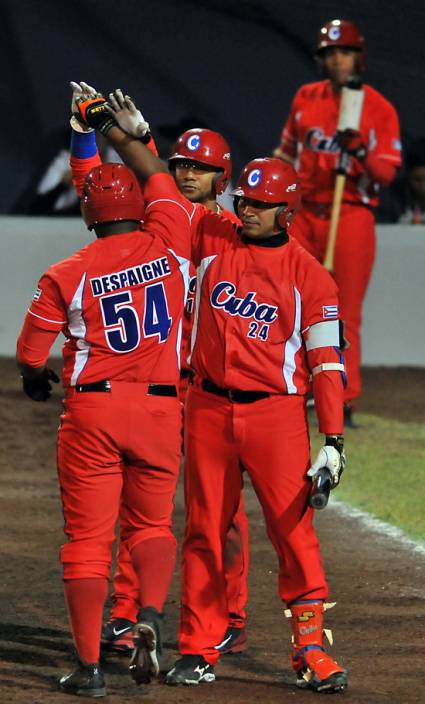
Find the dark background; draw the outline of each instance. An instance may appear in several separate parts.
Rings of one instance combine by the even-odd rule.
[[[57,132],[68,122],[70,98],[69,80],[85,80],[106,93],[119,86],[133,96],[155,132],[159,125],[177,122],[187,115],[196,115],[212,128],[224,133],[233,148],[236,172],[251,157],[268,155],[276,145],[293,96],[300,84],[318,79],[317,68],[312,57],[318,30],[324,22],[339,17],[354,20],[365,34],[367,45],[367,80],[397,106],[405,143],[425,135],[425,101],[424,70],[425,2],[414,0],[387,2],[383,0],[353,1],[200,0],[0,0],[2,26],[0,38],[0,58],[2,70],[1,113],[1,171],[0,212],[11,212],[18,199],[40,168],[58,149]],[[160,151],[166,149],[159,139]]]

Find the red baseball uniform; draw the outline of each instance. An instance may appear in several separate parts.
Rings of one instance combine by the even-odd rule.
[[[223,570],[223,550],[227,534],[239,502],[243,468],[248,472],[264,512],[268,533],[280,559],[279,594],[287,603],[299,597],[323,599],[327,594],[317,538],[312,523],[312,510],[306,507],[310,486],[306,476],[310,457],[305,397],[312,376],[321,433],[342,434],[343,365],[339,352],[338,311],[337,290],[332,278],[296,241],[283,233],[271,239],[271,246],[261,246],[243,237],[237,227],[212,214],[205,214],[199,219],[193,249],[193,260],[198,267],[195,316],[192,335],[191,365],[195,373],[194,385],[189,388],[186,410],[185,439],[185,487],[188,507],[183,555],[182,611],[179,635],[180,649],[183,654],[201,654],[211,665],[218,659],[218,652],[211,644],[219,641],[228,623],[227,603]]]
[[[369,85],[364,85],[364,103],[359,130],[370,155],[364,163],[354,158],[350,159],[344,192],[337,238],[334,266],[334,277],[338,287],[342,318],[345,322],[346,337],[350,345],[345,353],[347,373],[346,401],[351,401],[359,396],[361,389],[360,364],[361,360],[360,341],[361,311],[373,265],[375,253],[374,217],[371,208],[377,205],[379,186],[368,173],[368,159],[373,159],[383,170],[386,165],[398,167],[401,160],[399,124],[395,109],[383,96]],[[290,229],[291,234],[320,261],[324,260],[329,229],[329,221],[335,181],[335,171],[340,151],[336,138],[336,129],[339,113],[340,95],[333,90],[329,80],[303,85],[294,98],[288,120],[283,130],[280,150],[294,161],[301,180],[303,201]]]
[[[181,405],[174,391],[179,382],[182,315],[188,283],[191,219],[195,208],[180,195],[171,176],[157,173],[145,185],[146,217],[143,229],[98,239],[67,259],[52,266],[41,278],[18,341],[18,360],[37,368],[44,365],[53,342],[59,332],[65,334],[63,382],[65,389],[64,411],[58,435],[58,469],[68,542],[60,550],[65,581],[109,577],[114,530],[120,507],[126,528],[124,537],[129,550],[140,553],[139,547],[155,540],[172,568],[161,580],[152,574],[140,584],[142,602],[162,610],[174,564],[175,539],[171,531],[173,500],[179,469],[181,441]],[[97,656],[91,646],[89,662],[97,662],[100,630],[93,635]]]
[[[248,596],[247,583],[249,554],[248,520],[244,510],[243,497],[241,492],[239,507],[229,532],[225,548],[225,565],[229,618],[229,626],[242,628],[246,618],[246,605]],[[136,622],[139,605],[139,584],[125,540],[120,540],[117,557],[117,568],[114,576],[113,605],[111,612],[111,619],[123,618]],[[189,283],[183,319],[181,350],[181,376],[179,386],[180,400],[184,403],[188,385],[190,369],[188,364],[196,285],[196,271],[194,265],[190,263],[189,276]],[[87,158],[72,155],[70,160],[74,184],[77,191],[81,196],[85,177],[90,170],[101,163],[100,157],[97,151]],[[239,224],[239,220],[236,214],[223,208],[217,204],[219,214],[234,223]],[[203,205],[197,205],[196,210],[196,222],[208,211]],[[122,639],[125,644],[131,643],[131,635],[125,634]],[[124,516],[120,516],[124,534]]]

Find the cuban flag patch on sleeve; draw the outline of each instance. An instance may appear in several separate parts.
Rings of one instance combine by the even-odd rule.
[[[39,288],[37,288],[33,296],[33,300],[36,301],[38,301],[40,299],[42,292],[43,291]]]
[[[322,307],[323,314],[323,318],[326,319],[333,318],[337,318],[338,316],[338,305],[326,305]]]

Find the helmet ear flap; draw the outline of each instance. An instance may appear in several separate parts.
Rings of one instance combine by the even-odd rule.
[[[290,211],[288,211],[288,206],[289,205],[285,204],[278,207],[276,211],[275,220],[277,225],[281,230],[285,230],[290,221],[288,215],[290,218]]]
[[[239,218],[238,205],[239,204],[240,196],[234,196],[233,201],[233,205],[234,211],[237,217]]]
[[[219,195],[223,193],[226,188],[228,181],[228,179],[223,171],[218,171],[214,176],[212,182],[212,189],[215,195]]]

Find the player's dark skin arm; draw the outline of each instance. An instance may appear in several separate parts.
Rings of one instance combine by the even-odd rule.
[[[168,173],[168,166],[160,159],[140,141],[122,131],[119,127],[114,126],[109,129],[106,135],[107,139],[123,160],[126,165],[131,169],[142,182],[146,181],[149,177],[157,173]]]

